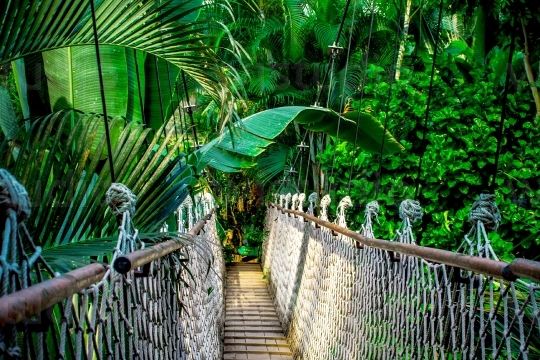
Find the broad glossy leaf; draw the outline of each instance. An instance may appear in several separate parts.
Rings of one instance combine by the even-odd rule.
[[[387,131],[385,133],[383,125],[376,118],[369,114],[355,111],[346,114],[342,116],[333,111],[328,109],[308,107],[290,107],[281,109],[289,109],[291,115],[293,115],[293,120],[303,125],[306,129],[314,131],[320,131],[332,136],[339,138],[353,144],[355,143],[356,133],[358,133],[356,142],[357,146],[367,151],[375,153],[380,153],[384,134],[384,149],[383,153],[388,154],[404,151],[404,147]],[[265,112],[271,112],[274,110],[269,110]]]
[[[51,108],[55,111],[72,108],[88,113],[103,113],[100,89],[99,77],[95,47],[90,45],[64,48],[44,52],[43,56],[47,78]],[[115,46],[100,46],[100,52],[107,110],[108,115],[112,117],[119,116],[126,116],[128,101],[128,73],[125,49]]]

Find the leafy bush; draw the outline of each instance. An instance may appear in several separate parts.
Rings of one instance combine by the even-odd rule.
[[[493,83],[493,71],[477,68],[463,75],[458,69],[452,56],[440,59],[434,82],[430,113],[426,131],[426,148],[419,180],[417,176],[418,164],[422,155],[422,137],[430,77],[428,73],[402,70],[402,78],[393,85],[388,117],[388,128],[408,150],[401,155],[383,156],[379,201],[381,206],[380,225],[375,227],[377,237],[390,238],[395,235],[398,222],[398,207],[401,200],[414,198],[416,183],[420,184],[418,197],[425,214],[421,224],[417,224],[417,241],[424,245],[455,250],[461,242],[463,233],[469,229],[467,218],[470,206],[480,193],[490,192],[490,186],[495,169],[496,137],[500,121],[502,99],[500,82]],[[534,108],[527,83],[518,81],[510,90],[497,176],[496,198],[502,217],[502,224],[497,233],[491,235],[492,244],[497,254],[507,261],[516,256],[534,258],[539,251],[525,253],[526,249],[540,246],[539,230],[540,170],[538,159],[540,155],[539,130],[533,120]],[[357,207],[352,227],[357,229],[363,220],[363,213],[358,210],[375,198],[375,185],[378,178],[379,156],[363,152],[356,152],[346,142],[331,143],[319,157],[330,177],[329,181],[334,184],[332,214],[340,199],[347,195],[351,161],[354,161],[350,195]],[[364,99],[361,105],[357,102],[354,107],[370,112],[384,122],[386,117],[386,107],[390,86],[383,68],[371,65],[368,70]]]

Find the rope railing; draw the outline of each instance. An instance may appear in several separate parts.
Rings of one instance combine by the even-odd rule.
[[[407,244],[393,241],[383,240],[367,237],[361,234],[328,221],[326,221],[301,211],[284,208],[278,204],[270,203],[270,206],[275,207],[283,213],[289,214],[302,217],[317,224],[322,227],[343,235],[363,245],[383,250],[390,251],[419,258],[437,263],[460,268],[464,270],[468,270],[501,279],[512,280],[521,277],[540,282],[540,262],[520,258],[514,259],[511,263],[474,256],[456,253],[450,251],[411,244]]]
[[[304,204],[288,201],[292,196],[276,195],[267,212],[266,228],[268,235],[263,244],[262,261],[280,320],[295,359],[425,359],[431,358],[474,359],[536,359],[540,353],[540,263],[519,258],[510,263],[499,260],[490,245],[487,232],[496,228],[499,217],[491,195],[482,196],[473,206],[470,216],[472,226],[457,253],[415,245],[413,225],[423,214],[417,202],[405,202],[400,206],[401,224],[393,241],[375,239],[373,233],[379,206],[373,202],[366,207],[366,220],[358,233],[346,227],[345,210],[350,202],[345,199],[340,202],[334,223],[327,221],[330,198],[325,195],[320,205],[320,217],[313,216],[317,197],[311,194],[307,212],[299,211]]]
[[[0,260],[0,274],[2,293],[0,297],[0,359],[176,359],[221,358],[223,351],[222,339],[224,330],[224,263],[215,222],[211,215],[214,207],[212,197],[205,196],[194,203],[189,195],[179,209],[179,231],[187,234],[162,233],[167,240],[146,248],[131,220],[135,210],[136,197],[125,186],[113,183],[107,194],[107,201],[119,224],[118,240],[106,264],[94,263],[60,275],[53,272],[41,255],[41,249],[33,245],[23,222],[27,211],[19,205],[8,205],[2,238]],[[18,204],[24,204],[27,195],[22,186],[6,171],[0,170],[0,202],[4,211],[8,200],[15,199]],[[41,279],[45,272],[50,279]],[[28,249],[33,249],[33,253],[27,254]]]

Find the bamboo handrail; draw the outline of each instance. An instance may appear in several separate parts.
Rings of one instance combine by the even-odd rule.
[[[456,253],[450,251],[426,247],[417,245],[370,238],[351,230],[337,225],[300,211],[286,209],[274,203],[270,203],[270,206],[274,206],[283,213],[288,213],[300,216],[321,226],[346,236],[366,246],[394,252],[427,260],[433,262],[447,265],[511,281],[515,280],[517,277],[521,277],[540,282],[540,262],[518,258],[514,260],[510,263],[474,256]]]
[[[82,267],[13,293],[0,297],[0,331],[7,325],[13,325],[33,317],[52,306],[90,286],[100,281],[106,273],[107,269],[102,264],[94,263]],[[129,265],[129,269],[123,273],[142,266],[181,248],[184,244],[173,240],[169,240],[162,243],[118,257],[113,265],[115,270],[120,259],[120,270]],[[188,234],[197,235],[211,217],[214,210],[213,208],[210,213],[195,224]]]

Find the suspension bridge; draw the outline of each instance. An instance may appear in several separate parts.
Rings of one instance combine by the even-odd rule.
[[[375,201],[366,206],[364,226],[357,232],[347,228],[346,209],[352,205],[348,197],[340,201],[335,222],[328,222],[329,195],[319,201],[315,193],[309,195],[307,211],[303,211],[305,195],[277,194],[268,206],[266,224],[268,235],[263,243],[262,264],[234,264],[226,270],[216,229],[213,198],[208,194],[193,200],[188,196],[178,210],[179,227],[185,234],[172,238],[166,231],[161,242],[145,247],[131,219],[135,211],[136,197],[123,185],[114,183],[107,192],[107,203],[119,226],[119,234],[109,263],[93,263],[63,274],[54,273],[29,236],[23,221],[30,211],[26,190],[5,170],[0,171],[0,187],[2,198],[2,237],[0,303],[0,355],[6,359],[406,359],[534,359],[540,356],[537,346],[540,333],[540,263],[523,259],[507,263],[499,260],[490,245],[487,233],[497,228],[500,217],[492,195],[482,195],[473,205],[470,215],[472,225],[457,253],[415,245],[413,225],[423,214],[417,201],[406,200],[400,204],[401,227],[393,241],[374,239],[373,228],[379,209]]]

